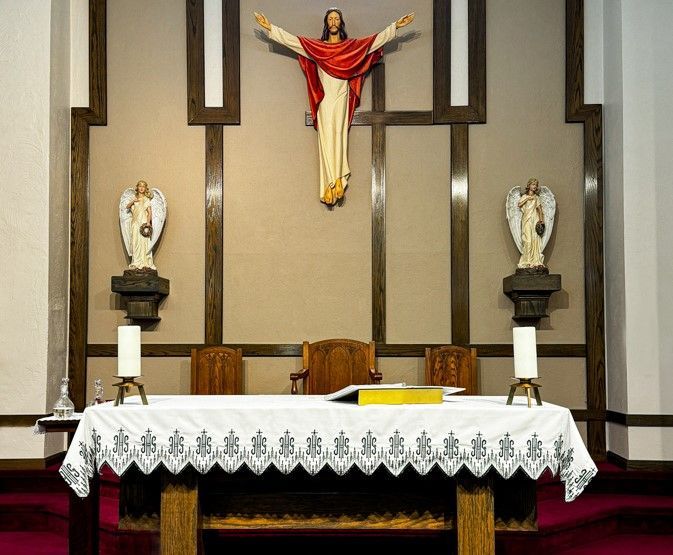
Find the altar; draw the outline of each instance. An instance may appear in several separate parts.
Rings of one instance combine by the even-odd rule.
[[[566,502],[577,497],[597,472],[568,409],[547,403],[528,409],[524,397],[507,406],[505,397],[448,396],[442,404],[361,406],[324,400],[322,396],[246,395],[240,396],[149,396],[149,405],[143,406],[135,396],[116,408],[110,403],[86,408],[60,472],[77,496],[86,497],[90,490],[89,481],[104,464],[122,477],[120,527],[160,530],[162,553],[196,553],[200,529],[394,529],[456,529],[459,553],[493,553],[495,527],[535,528],[534,480],[548,468],[564,482]]]

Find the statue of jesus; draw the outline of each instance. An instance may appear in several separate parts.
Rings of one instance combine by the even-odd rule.
[[[324,16],[324,29],[320,40],[295,36],[274,25],[262,14],[254,13],[257,22],[268,31],[270,39],[291,49],[299,55],[298,60],[307,82],[309,100],[314,126],[318,132],[318,141],[320,164],[320,200],[331,207],[343,197],[351,173],[347,158],[348,131],[356,108],[359,104],[363,80],[367,73],[382,57],[382,47],[396,36],[396,29],[406,26],[414,20],[414,12],[406,15],[390,25],[380,33],[359,39],[349,39],[345,29],[345,23],[341,11],[331,7]]]

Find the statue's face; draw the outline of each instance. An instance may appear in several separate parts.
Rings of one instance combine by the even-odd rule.
[[[137,185],[137,189],[138,193],[143,194],[145,194],[147,188],[144,182],[139,182]]]
[[[330,34],[337,34],[341,27],[341,18],[337,11],[331,11],[327,16],[327,24]]]
[[[532,193],[536,193],[538,190],[539,184],[535,181],[530,184],[530,192]]]

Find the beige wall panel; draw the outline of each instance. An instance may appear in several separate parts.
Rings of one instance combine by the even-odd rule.
[[[519,0],[506,2],[489,2],[487,9],[487,74],[488,124],[470,127],[470,276],[471,340],[476,343],[511,342],[513,304],[502,292],[502,279],[514,272],[519,255],[509,231],[504,208],[506,194],[514,185],[523,186],[529,177],[535,177],[551,188],[557,199],[557,212],[554,233],[544,253],[551,272],[561,274],[563,290],[551,296],[550,318],[543,321],[537,340],[542,343],[584,343],[583,228],[583,158],[582,125],[565,123],[565,50],[565,3],[554,0]]]
[[[98,343],[116,342],[116,327],[127,323],[123,311],[116,307],[117,296],[110,291],[110,276],[120,275],[127,264],[118,221],[118,203],[122,191],[142,178],[165,194],[168,202],[168,217],[162,238],[155,252],[155,262],[161,276],[171,279],[171,293],[159,309],[162,319],[155,331],[143,333],[143,341],[162,342],[203,342],[204,276],[204,128],[187,126],[185,5],[183,0],[156,0],[150,1],[116,0],[109,3],[107,13],[108,37],[108,126],[91,128],[90,258],[89,293],[89,342]]]
[[[387,343],[437,343],[450,342],[450,223],[449,164],[450,154],[449,127],[445,126],[422,127],[387,127],[386,209],[386,229]]]
[[[191,363],[190,358],[178,357],[156,358],[145,356],[142,360],[142,377],[140,381],[144,383],[146,395],[165,395],[190,394],[190,383]],[[117,358],[94,357],[88,358],[86,402],[90,403],[94,397],[94,381],[98,378],[102,379],[105,399],[115,399],[118,389],[111,384],[119,381],[115,376],[117,368]],[[136,390],[130,394],[138,394]]]
[[[374,5],[374,14],[367,16],[367,28],[363,32],[368,33],[370,21],[375,22],[375,29],[381,28],[409,12],[415,12],[415,20],[406,27],[397,30],[397,42],[384,50],[384,57],[386,76],[386,110],[433,110],[433,0],[400,0],[388,1],[384,4],[375,0],[362,3],[367,6]]]
[[[377,360],[377,368],[383,375],[382,383],[405,383],[409,385],[424,385],[424,359],[412,357],[407,358],[397,357],[379,357]]]
[[[543,401],[561,405],[570,408],[586,409],[585,359],[577,358],[539,358],[538,363],[539,383],[542,387],[541,394]],[[510,377],[514,375],[513,358],[479,358],[478,363],[480,387],[482,395],[508,395],[511,382]]]
[[[302,359],[299,357],[252,357],[244,359],[244,390],[246,394],[290,394],[291,384],[289,376],[291,372],[299,372],[302,368]],[[301,384],[299,387],[301,393]]]

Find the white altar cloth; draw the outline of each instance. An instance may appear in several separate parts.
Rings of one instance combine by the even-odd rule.
[[[506,397],[449,396],[440,404],[376,405],[361,406],[305,395],[243,395],[238,396],[148,396],[149,405],[143,406],[139,397],[129,397],[120,407],[107,403],[86,408],[60,471],[66,481],[81,498],[89,495],[89,479],[106,463],[119,476],[134,462],[146,475],[162,463],[171,473],[178,473],[188,464],[203,474],[217,464],[229,473],[245,465],[259,475],[272,465],[287,474],[299,465],[312,475],[327,465],[340,475],[355,467],[370,475],[381,465],[397,476],[408,464],[424,475],[435,465],[451,477],[463,466],[479,477],[492,467],[506,479],[522,468],[532,479],[538,478],[547,467],[564,481],[566,502],[575,499],[597,472],[568,409],[548,403],[528,409],[525,397],[515,397],[514,405],[506,406]]]

